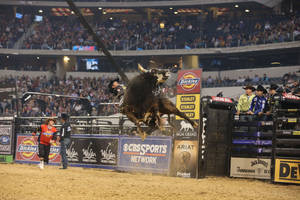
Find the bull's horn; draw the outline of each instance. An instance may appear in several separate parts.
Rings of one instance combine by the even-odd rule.
[[[138,63],[138,67],[139,71],[143,72],[144,73],[148,72],[148,70],[144,69],[141,64]]]

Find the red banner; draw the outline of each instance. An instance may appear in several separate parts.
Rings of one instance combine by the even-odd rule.
[[[38,147],[37,136],[34,137],[30,136],[19,136],[17,137],[16,156],[16,161],[36,162],[38,162],[40,160],[38,156]],[[49,162],[52,163],[60,163],[61,158],[59,153],[60,151],[60,146],[59,146],[55,143],[54,142],[51,146],[49,158]]]
[[[181,70],[178,72],[177,83],[177,94],[200,94],[201,84],[201,78],[202,70],[200,69],[196,69],[198,70]]]
[[[300,97],[290,94],[284,93],[283,96],[284,97],[288,99],[299,100],[300,100]]]
[[[233,102],[230,98],[224,97],[220,97],[212,96],[212,100],[215,101],[227,103],[233,103]]]

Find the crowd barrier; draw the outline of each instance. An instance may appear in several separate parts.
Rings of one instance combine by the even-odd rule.
[[[167,175],[170,169],[170,165],[172,150],[172,138],[170,137],[149,136],[143,142],[140,137],[133,136],[113,135],[94,135],[86,134],[84,135],[76,135],[72,136],[70,147],[67,151],[67,155],[70,166],[90,168],[98,168],[111,169],[125,171],[137,171],[159,173]],[[20,163],[28,163],[35,164],[39,163],[37,138],[26,135],[18,135],[17,140],[15,162]],[[60,163],[59,146],[54,143],[50,148],[49,163],[53,165],[59,165]]]

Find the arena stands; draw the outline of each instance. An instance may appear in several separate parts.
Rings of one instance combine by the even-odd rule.
[[[31,19],[30,15],[25,15],[22,19],[18,19],[11,15],[11,13],[3,12],[1,10],[0,17],[0,48],[13,48],[14,43],[24,34],[30,25],[31,23]]]
[[[252,45],[294,41],[300,39],[300,20],[299,16],[290,17],[279,15],[271,15],[262,20],[258,20],[254,18],[240,18],[237,20],[219,20],[218,18],[214,20],[207,20],[199,27],[199,21],[184,20],[179,22],[171,19],[156,19],[151,22],[141,21],[139,22],[115,19],[108,19],[104,22],[100,22],[96,19],[91,22],[97,33],[103,40],[108,49],[113,50],[138,50],[161,49],[182,49],[205,48],[215,48],[232,47]],[[92,39],[74,17],[51,17],[49,16],[42,21],[38,23],[31,35],[23,44],[23,49],[72,49],[74,45],[91,46],[95,45]],[[160,28],[162,22],[165,28]]]
[[[107,85],[112,78],[103,76],[98,78],[73,78],[71,75],[68,79],[60,80],[54,76],[48,80],[46,76],[28,77],[30,76],[23,76],[17,78],[18,93],[22,94],[28,91],[31,92],[36,92],[67,95],[77,97],[87,97],[90,101],[91,106],[92,106],[90,115],[99,115],[103,116],[118,113],[118,107],[113,105],[101,105],[101,103],[106,103],[113,102],[113,96],[107,91]],[[75,116],[86,115],[88,114],[84,104],[80,103],[74,99],[70,98],[49,97],[45,96],[35,95],[27,102],[22,105],[20,101],[19,103],[21,116],[56,116],[60,113],[67,112]],[[225,77],[224,79],[215,79],[209,78],[202,80],[202,88],[215,87],[219,87],[242,86],[250,84],[255,85],[261,84],[266,85],[273,83],[281,84],[285,85],[285,89],[288,89],[292,92],[298,88],[298,77],[296,73],[285,73],[282,77],[270,78],[267,81],[265,76],[257,77],[258,81],[249,78],[230,79]],[[6,116],[16,114],[16,101],[9,99],[5,99],[0,102],[0,115]],[[171,85],[165,85],[162,93],[170,98],[175,96],[176,92],[176,82]],[[0,84],[5,85],[15,85],[15,79],[11,76],[0,79]]]

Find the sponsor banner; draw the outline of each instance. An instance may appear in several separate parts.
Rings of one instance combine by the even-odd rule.
[[[168,173],[169,169],[169,164],[170,160],[172,139],[171,137],[159,137],[151,136],[147,137],[143,142],[140,137],[132,137],[120,136],[119,164],[118,168],[121,170],[132,171],[138,171],[158,173]]]
[[[233,103],[232,99],[231,99],[227,97],[219,97],[213,96],[211,97],[213,101],[225,103]]]
[[[245,158],[231,157],[231,161],[230,176],[233,177],[251,178],[262,179],[270,179],[271,177],[271,159],[253,158]]]
[[[199,120],[200,116],[200,94],[187,94],[183,95],[177,95],[176,100],[176,106],[179,110],[180,111],[186,114],[190,119],[195,120]],[[176,120],[182,120],[182,118],[176,115]]]
[[[300,97],[290,94],[286,93],[284,93],[283,96],[284,97],[288,99],[296,100],[300,100]]]
[[[174,122],[176,132],[175,133],[175,139],[184,140],[188,140],[186,139],[193,140],[197,140],[198,138],[198,129],[193,127],[189,122],[182,120],[176,120],[175,123]],[[198,124],[198,121],[197,122]]]
[[[202,70],[200,69],[196,69],[198,70],[181,70],[178,72],[177,83],[177,93],[180,94],[188,94],[186,93],[193,94],[200,94],[201,84],[201,80]]]
[[[29,163],[32,162],[37,162],[40,160],[38,156],[38,141],[37,143],[38,136],[33,136],[35,137],[29,136],[20,135],[17,137],[16,154],[15,160]],[[60,159],[61,159],[59,152],[60,152],[60,146],[59,146],[55,143],[54,142],[51,146],[50,150],[49,159],[49,163],[60,163]]]
[[[12,129],[12,125],[0,125],[0,154],[4,154],[9,155],[7,154],[12,154],[12,135],[13,133]]]
[[[67,151],[67,158],[70,163],[82,164],[105,165],[117,166],[118,144],[118,138],[102,137],[86,137],[82,138],[78,137],[79,138],[75,137],[71,139],[71,143]]]
[[[179,177],[194,178],[196,177],[197,165],[198,159],[197,161],[198,153],[198,141],[194,140],[195,141],[185,140],[175,140],[174,145],[174,149],[173,168],[175,175]]]
[[[73,51],[95,51],[96,50],[96,46],[73,46]]]
[[[278,159],[276,159],[275,162],[275,172],[274,181],[276,182],[291,183],[300,184],[300,160],[279,159]]]

